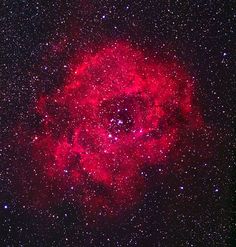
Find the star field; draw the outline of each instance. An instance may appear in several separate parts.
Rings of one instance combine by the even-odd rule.
[[[235,12],[233,1],[104,1],[10,1],[2,1],[0,18],[1,28],[0,50],[1,56],[0,73],[1,86],[0,93],[1,138],[0,151],[0,212],[1,246],[199,246],[234,246],[235,222],[235,116],[235,62],[234,58]]]

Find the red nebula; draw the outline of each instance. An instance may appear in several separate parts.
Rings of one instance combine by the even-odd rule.
[[[41,97],[37,102],[36,110],[41,117],[42,130],[33,140],[33,156],[40,164],[48,181],[57,182],[63,192],[67,191],[71,188],[70,192],[74,202],[84,205],[85,211],[108,215],[114,215],[123,210],[131,207],[140,199],[145,183],[141,172],[143,168],[150,166],[157,166],[165,163],[172,149],[180,138],[180,131],[184,129],[196,129],[202,125],[202,119],[197,107],[193,105],[194,87],[193,80],[177,62],[161,62],[156,59],[146,58],[144,53],[134,48],[128,43],[116,42],[102,48],[94,54],[85,55],[82,62],[76,62],[63,87],[48,96]]]

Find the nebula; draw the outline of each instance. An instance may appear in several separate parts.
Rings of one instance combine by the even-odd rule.
[[[181,132],[199,128],[204,124],[200,112],[194,102],[194,95],[195,91],[193,78],[189,75],[181,65],[176,62],[164,62],[155,58],[146,57],[144,52],[125,42],[114,42],[103,47],[94,53],[87,54],[82,58],[75,59],[73,63],[63,85],[51,94],[40,96],[34,109],[41,119],[40,126],[40,131],[34,133],[32,144],[32,156],[36,163],[42,168],[44,176],[48,184],[52,183],[57,184],[63,194],[69,191],[74,203],[82,206],[84,210],[92,214],[114,215],[133,206],[138,201],[142,199],[142,195],[145,188],[145,180],[142,173],[143,168],[162,165],[168,162],[168,158],[181,137]]]

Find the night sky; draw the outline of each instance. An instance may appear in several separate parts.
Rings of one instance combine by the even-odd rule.
[[[137,1],[83,0],[68,1],[2,0],[0,7],[0,139],[0,246],[141,246],[174,247],[178,246],[215,247],[235,246],[235,192],[235,102],[235,37],[236,10],[232,1],[169,1],[141,0]]]

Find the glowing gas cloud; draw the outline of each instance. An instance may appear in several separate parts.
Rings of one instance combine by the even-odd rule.
[[[163,62],[145,57],[143,52],[124,42],[115,42],[100,49],[94,54],[85,55],[82,61],[73,63],[70,75],[66,78],[63,86],[50,95],[40,97],[34,110],[42,117],[41,130],[35,136],[32,145],[32,151],[34,159],[42,169],[48,182],[57,183],[63,193],[70,191],[74,202],[83,206],[85,210],[97,214],[114,215],[127,208],[131,207],[136,201],[141,199],[145,183],[141,172],[144,167],[157,166],[165,163],[180,137],[180,131],[200,128],[203,124],[201,115],[193,102],[194,90],[194,83],[192,78],[177,62]]]

